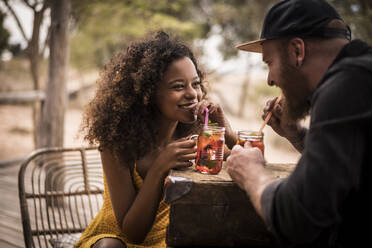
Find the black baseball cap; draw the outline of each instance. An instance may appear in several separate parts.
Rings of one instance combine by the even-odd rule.
[[[345,38],[351,40],[351,33],[349,28],[347,25],[347,30],[335,28],[330,28],[326,27],[330,21],[336,19],[343,20],[334,8],[325,0],[286,0],[278,3],[273,6],[266,15],[264,21],[261,34],[260,39],[238,45],[236,48],[241,50],[259,53],[262,53],[262,41],[288,37],[306,37]]]

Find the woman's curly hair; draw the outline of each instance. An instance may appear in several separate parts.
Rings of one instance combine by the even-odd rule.
[[[176,60],[186,57],[191,59],[202,82],[204,77],[190,48],[176,39],[172,39],[164,31],[159,31],[143,40],[132,43],[127,49],[126,53],[122,52],[116,55],[104,68],[98,81],[98,87],[95,97],[88,105],[83,117],[82,130],[86,132],[85,139],[91,144],[99,144],[100,148],[107,149],[126,161],[132,161],[137,160],[156,147],[157,141],[157,135],[159,128],[156,121],[159,114],[155,101],[156,92],[169,65]],[[177,138],[190,134],[201,123],[187,124],[179,123],[176,130]],[[203,98],[207,94],[202,83]]]

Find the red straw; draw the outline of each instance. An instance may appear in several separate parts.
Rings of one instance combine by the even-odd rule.
[[[205,110],[205,121],[204,125],[207,126],[208,126],[208,118],[209,110],[207,107]]]

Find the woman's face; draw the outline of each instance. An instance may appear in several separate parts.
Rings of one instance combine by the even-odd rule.
[[[173,121],[179,121],[183,123],[193,123],[196,119],[193,114],[193,110],[196,105],[202,98],[201,82],[194,65],[190,58],[185,57],[171,63],[164,75],[163,80],[160,84],[157,93],[156,99],[157,105],[164,118]]]

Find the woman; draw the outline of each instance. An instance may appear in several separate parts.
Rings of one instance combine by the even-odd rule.
[[[85,138],[92,143],[98,143],[100,149],[105,181],[105,190],[103,207],[84,232],[76,247],[165,247],[165,234],[169,219],[169,206],[162,201],[164,181],[170,169],[191,166],[191,162],[196,156],[195,141],[185,138],[197,130],[202,116],[206,107],[212,108],[211,117],[225,124],[222,109],[204,99],[206,94],[203,84],[203,75],[198,67],[195,57],[188,47],[176,40],[172,39],[164,32],[158,32],[154,37],[131,44],[125,53],[118,54],[104,69],[95,98],[90,103],[85,114],[83,126],[87,133]]]

